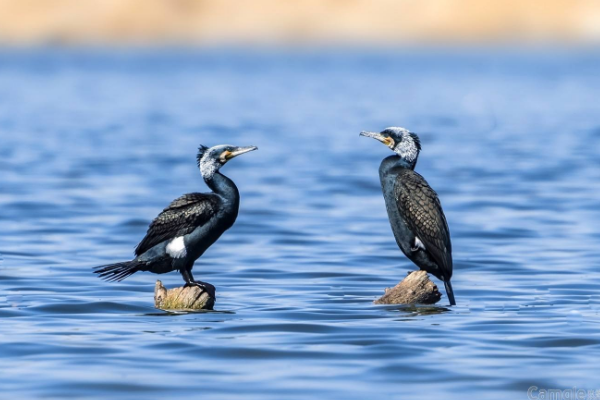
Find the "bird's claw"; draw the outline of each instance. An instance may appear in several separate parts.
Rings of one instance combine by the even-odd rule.
[[[192,287],[192,286],[201,288],[204,292],[208,293],[211,298],[216,299],[216,290],[214,286],[212,284],[205,282],[191,281],[193,282],[186,282],[185,286],[183,287]]]

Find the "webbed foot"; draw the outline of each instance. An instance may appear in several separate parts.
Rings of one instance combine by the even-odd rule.
[[[204,291],[208,293],[211,298],[216,299],[216,291],[215,287],[211,284],[206,282],[198,281],[191,281],[186,283],[184,287],[190,287],[195,286],[200,288]]]

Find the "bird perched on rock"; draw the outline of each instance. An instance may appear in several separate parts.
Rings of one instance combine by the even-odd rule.
[[[432,274],[444,282],[447,294],[451,305],[456,305],[451,283],[453,269],[452,250],[449,230],[441,204],[436,193],[421,175],[414,171],[421,148],[419,137],[405,128],[389,127],[379,133],[362,131],[359,135],[373,138],[381,142],[391,149],[395,154],[384,159],[380,165],[379,173],[389,220],[397,243],[403,253],[421,269]]]
[[[230,160],[238,156],[257,149],[257,147],[238,147],[230,145],[220,145],[209,148],[200,146],[197,156],[198,167],[205,182],[212,191],[211,193],[190,193],[177,198],[152,221],[145,236],[135,250],[134,260],[97,267],[94,272],[104,279],[110,281],[120,281],[139,271],[147,271],[160,274],[176,270],[180,272],[187,286],[197,286],[202,288],[215,298],[215,287],[209,283],[193,280],[192,269],[195,261],[228,229],[234,224],[238,214],[240,196],[237,188],[233,181],[220,173],[220,168]]]

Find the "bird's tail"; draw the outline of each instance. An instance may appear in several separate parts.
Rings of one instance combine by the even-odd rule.
[[[94,273],[98,274],[101,279],[108,281],[116,282],[121,281],[135,273],[135,272],[140,271],[143,264],[138,261],[132,260],[134,261],[129,261],[112,264],[105,265],[94,268]]]
[[[452,286],[449,280],[448,281],[444,281],[446,292],[450,302],[450,305],[454,306],[456,304],[453,291]]]

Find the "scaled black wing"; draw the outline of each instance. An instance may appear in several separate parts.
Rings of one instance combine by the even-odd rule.
[[[427,251],[444,271],[444,275],[450,278],[452,274],[452,250],[449,229],[437,194],[428,184],[422,176],[412,170],[403,168],[399,173],[394,189],[394,194],[400,213],[409,227],[425,246]]]
[[[136,248],[134,253],[138,256],[142,254],[154,246],[166,240],[191,233],[196,227],[201,226],[208,222],[217,212],[219,201],[218,197],[214,194],[190,193],[182,196],[176,199],[157,216],[151,223],[145,236]]]

